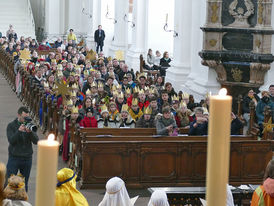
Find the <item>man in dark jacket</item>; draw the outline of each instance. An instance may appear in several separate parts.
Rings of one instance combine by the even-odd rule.
[[[25,107],[20,107],[18,110],[18,116],[15,120],[8,124],[7,129],[7,137],[9,142],[9,146],[8,150],[9,152],[9,156],[7,166],[7,173],[6,177],[9,178],[12,173],[16,175],[18,171],[25,177],[25,184],[26,192],[28,189],[28,181],[32,165],[32,155],[33,153],[32,144],[37,144],[39,139],[36,133],[28,128],[25,123],[25,118],[29,116],[29,110]]]
[[[105,33],[103,29],[102,31],[102,27],[103,26],[99,25],[97,30],[96,30],[94,35],[95,41],[97,45],[96,50],[97,54],[99,51],[99,46],[100,48],[100,52],[104,51],[103,50],[105,35]]]
[[[204,110],[200,107],[196,107],[194,111],[195,113],[195,119],[190,125],[189,135],[207,135],[208,123],[208,119],[204,116],[203,112]]]

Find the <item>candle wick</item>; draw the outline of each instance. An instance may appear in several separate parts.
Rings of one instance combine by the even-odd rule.
[[[49,134],[48,138],[48,142],[49,141],[51,142],[55,140],[55,135],[53,134]]]
[[[222,88],[219,92],[219,95],[222,96],[226,96],[227,95],[227,91],[226,88]]]

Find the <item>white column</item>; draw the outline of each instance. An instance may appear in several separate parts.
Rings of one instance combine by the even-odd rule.
[[[124,51],[124,57],[126,57],[126,52],[128,48],[128,25],[127,21],[124,20],[124,16],[127,15],[128,15],[129,5],[127,0],[115,0],[115,18],[117,21],[117,22],[114,26],[114,39],[109,50],[109,55],[114,57],[115,55],[115,51],[119,50]]]
[[[59,13],[60,9],[60,0],[48,0],[46,1],[45,2],[45,36],[51,41],[55,40],[59,35],[60,37],[60,17]]]
[[[181,85],[181,89],[186,92],[194,95],[196,101],[199,101],[204,98],[205,94],[210,91],[214,94],[219,90],[220,86],[216,79],[217,75],[215,71],[206,67],[201,64],[201,60],[202,60],[198,54],[202,50],[203,40],[203,33],[199,27],[204,26],[206,18],[206,1],[192,0],[192,26],[190,31],[191,37],[191,51],[190,49],[191,57],[190,59],[191,63],[191,70],[186,82]]]
[[[81,34],[81,27],[82,5],[82,1],[68,0],[65,2],[69,5],[67,5],[68,11],[66,16],[67,20],[67,29],[66,33],[69,33],[69,29],[73,29],[75,34]]]
[[[274,84],[274,63],[271,63],[271,67],[270,68],[266,74],[264,80],[264,85],[260,87],[259,91],[264,91],[264,90],[268,91],[270,85]],[[274,26],[274,2],[272,5],[271,24],[272,27],[271,30]],[[274,35],[272,35],[271,48],[271,52],[273,55],[274,51]]]
[[[192,11],[192,0],[175,0],[174,13],[174,31],[178,32],[178,36],[174,38],[173,56],[172,67],[167,70],[167,74],[166,81],[172,82],[175,89],[180,90],[182,84],[186,82],[186,80],[191,68],[191,64],[190,60],[191,56],[191,34],[190,30],[192,23],[192,17],[191,19]],[[194,13],[196,14],[196,10]]]
[[[133,68],[135,72],[136,71],[139,70],[140,62],[139,58],[141,54],[145,57],[145,55],[146,51],[145,51],[147,40],[147,35],[148,7],[148,1],[146,0],[134,0],[133,5],[133,16],[132,20],[135,24],[135,27],[132,28],[132,44],[130,48],[127,53],[126,61],[129,66],[129,68]]]

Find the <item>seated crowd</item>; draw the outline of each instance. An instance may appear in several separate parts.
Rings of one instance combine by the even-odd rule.
[[[39,45],[35,39],[20,37],[19,40],[11,25],[6,37],[0,37],[0,47],[14,57],[15,62],[21,63],[32,77],[32,82],[37,84],[43,89],[46,96],[51,95],[52,100],[57,100],[58,107],[63,106],[62,117],[60,123],[60,129],[64,135],[62,142],[63,146],[63,160],[68,161],[68,150],[70,126],[70,121],[74,121],[84,128],[156,128],[158,135],[178,136],[178,128],[189,128],[189,135],[207,135],[208,122],[210,113],[209,108],[209,94],[199,103],[195,102],[193,96],[181,91],[177,93],[170,82],[164,82],[165,71],[171,61],[166,51],[161,59],[160,52],[156,52],[155,58],[150,49],[148,53],[146,69],[151,70],[160,70],[160,75],[154,78],[144,73],[134,72],[129,69],[125,61],[114,58],[106,58],[102,52],[98,54],[92,52],[84,45],[76,43],[76,37],[70,29],[70,38],[63,40],[59,38],[51,45],[45,40]],[[269,91],[263,91],[261,100],[251,89],[244,99],[243,108],[243,116],[248,124],[250,117],[249,105],[250,101],[254,101],[256,108],[256,114],[258,123],[261,127],[264,120],[264,107],[269,106],[273,113],[274,107],[274,85],[270,85]],[[106,193],[100,205],[115,205],[108,202],[125,200],[124,205],[135,205],[130,199],[125,188],[125,183],[120,178],[116,177],[106,183]],[[63,197],[57,195],[67,192],[70,197],[77,196],[82,205],[88,205],[84,197],[75,189],[75,181],[76,177],[70,169],[63,169],[57,173],[58,181],[62,182],[72,176],[71,182],[67,182],[62,186],[58,186],[56,190],[56,201],[65,204]],[[232,112],[231,117],[231,135],[239,135],[244,123]],[[165,193],[155,191],[148,205],[168,205]],[[29,61],[25,62],[19,59],[20,54],[24,49],[31,50],[31,55]],[[65,85],[70,91],[64,96],[59,94],[59,85]],[[50,52],[45,56],[37,55],[41,50]],[[40,112],[40,120],[43,114],[41,105]],[[121,197],[112,197],[117,194],[122,195]],[[16,65],[14,72],[18,72]],[[55,48],[53,53],[50,48]],[[22,200],[27,200],[26,195]],[[16,91],[20,93],[20,89]]]

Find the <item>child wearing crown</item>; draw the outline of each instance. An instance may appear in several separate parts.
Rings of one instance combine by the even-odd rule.
[[[132,104],[130,109],[129,110],[129,114],[131,117],[135,122],[140,118],[143,116],[143,112],[142,111],[139,107],[138,103],[139,103],[137,98],[133,98],[132,100]]]
[[[131,117],[129,114],[128,110],[129,110],[127,103],[126,105],[125,103],[122,107],[120,118],[119,122],[117,124],[117,128],[135,128],[135,122]]]

